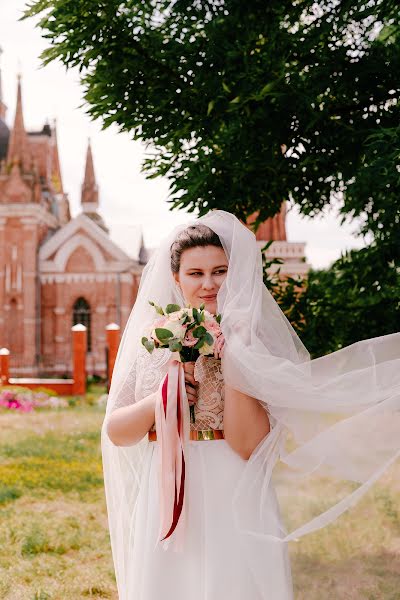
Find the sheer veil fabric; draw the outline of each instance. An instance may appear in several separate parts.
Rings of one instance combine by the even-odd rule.
[[[149,442],[146,435],[138,444],[127,447],[114,446],[107,434],[107,422],[113,410],[136,402],[152,393],[156,394],[167,370],[170,351],[157,351],[149,355],[140,342],[154,318],[154,309],[147,303],[150,299],[162,306],[171,303],[184,304],[184,299],[175,283],[170,268],[170,246],[179,232],[189,224],[204,223],[219,236],[229,261],[228,275],[218,293],[218,310],[222,315],[221,327],[226,340],[222,366],[224,378],[232,387],[258,399],[270,416],[272,430],[258,445],[246,463],[232,499],[234,521],[250,560],[260,562],[252,567],[260,572],[268,567],[263,562],[263,550],[274,544],[284,544],[327,525],[356,503],[382,474],[400,455],[400,333],[365,340],[318,359],[311,360],[306,349],[264,284],[262,276],[262,259],[254,234],[233,215],[222,210],[213,210],[205,216],[175,228],[160,245],[143,271],[137,298],[124,331],[118,353],[101,433],[104,479],[112,552],[120,599],[128,599],[131,548],[134,535],[135,511],[142,478],[144,453]],[[281,483],[305,485],[315,476],[328,475],[335,478],[340,494],[324,500],[323,509],[317,503],[315,511],[296,519],[289,516],[290,525],[286,528],[264,516],[275,467],[279,463],[282,468],[279,477]]]

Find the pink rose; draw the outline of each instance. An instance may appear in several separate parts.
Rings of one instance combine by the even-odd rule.
[[[169,319],[165,316],[162,316],[160,317],[154,321],[153,326],[155,328],[163,328],[168,320]]]
[[[189,330],[186,334],[183,343],[183,345],[187,347],[192,347],[198,342],[198,338],[195,338],[193,335],[192,330]]]
[[[217,322],[217,321],[213,319],[207,320],[209,319],[206,319],[204,325],[207,331],[215,338],[221,335],[221,330],[220,326]]]
[[[152,326],[152,330],[150,336],[155,342],[160,343],[162,343],[158,339],[155,333],[155,329],[158,328],[164,328],[167,321],[167,317],[163,316],[161,316],[161,317],[155,320]]]

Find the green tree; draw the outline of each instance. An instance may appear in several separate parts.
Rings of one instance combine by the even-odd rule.
[[[264,260],[264,276],[266,284],[310,352],[315,357],[334,351],[360,340],[392,333],[398,331],[400,320],[400,270],[391,258],[391,249],[386,243],[378,245],[374,244],[361,250],[346,252],[327,270],[311,270],[305,280],[290,277],[284,281],[275,274],[271,275],[270,262]]]
[[[244,220],[255,212],[259,214],[255,226],[278,211],[283,199],[290,199],[304,215],[314,216],[339,196],[343,218],[361,218],[360,234],[373,234],[371,247],[344,255],[329,270],[311,272],[306,283],[290,279],[284,285],[267,275],[265,281],[313,354],[320,355],[360,339],[397,330],[399,321],[400,209],[400,30],[397,0],[303,0],[296,2],[285,0],[31,0],[24,17],[36,16],[50,47],[41,55],[45,63],[59,59],[65,66],[79,68],[89,115],[102,119],[105,127],[114,124],[150,146],[143,167],[148,177],[164,176],[169,179],[171,208],[185,208],[203,214],[213,207],[231,211]]]
[[[392,251],[398,255],[400,245],[394,240],[399,226],[400,149],[399,105],[400,40],[397,0],[329,0],[292,2],[288,0],[124,0],[32,0],[24,17],[40,15],[39,24],[51,46],[42,54],[45,63],[59,58],[67,67],[79,66],[90,116],[102,119],[106,127],[113,123],[151,146],[143,167],[149,177],[169,177],[172,207],[187,207],[202,214],[216,207],[234,212],[240,219],[259,211],[259,222],[277,212],[283,199],[292,199],[304,214],[314,216],[338,194],[344,194],[342,214],[363,217],[363,231],[393,241]]]

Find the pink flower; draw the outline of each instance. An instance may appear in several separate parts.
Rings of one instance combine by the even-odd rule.
[[[155,342],[160,343],[162,343],[158,339],[156,335],[155,330],[157,328],[164,328],[168,320],[167,317],[163,316],[155,320],[152,326],[152,330],[150,336]]]
[[[153,324],[153,327],[156,328],[163,328],[168,320],[169,319],[165,316],[161,316],[161,317],[155,320]]]
[[[188,347],[192,347],[198,342],[198,338],[195,338],[193,335],[192,330],[189,330],[186,334],[183,343],[183,345]]]
[[[209,333],[215,338],[221,335],[221,330],[220,326],[215,319],[206,319],[204,323],[204,326]]]

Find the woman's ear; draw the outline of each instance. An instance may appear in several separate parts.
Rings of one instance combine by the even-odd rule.
[[[173,276],[174,278],[176,283],[179,284],[179,273],[175,273],[174,271]]]

